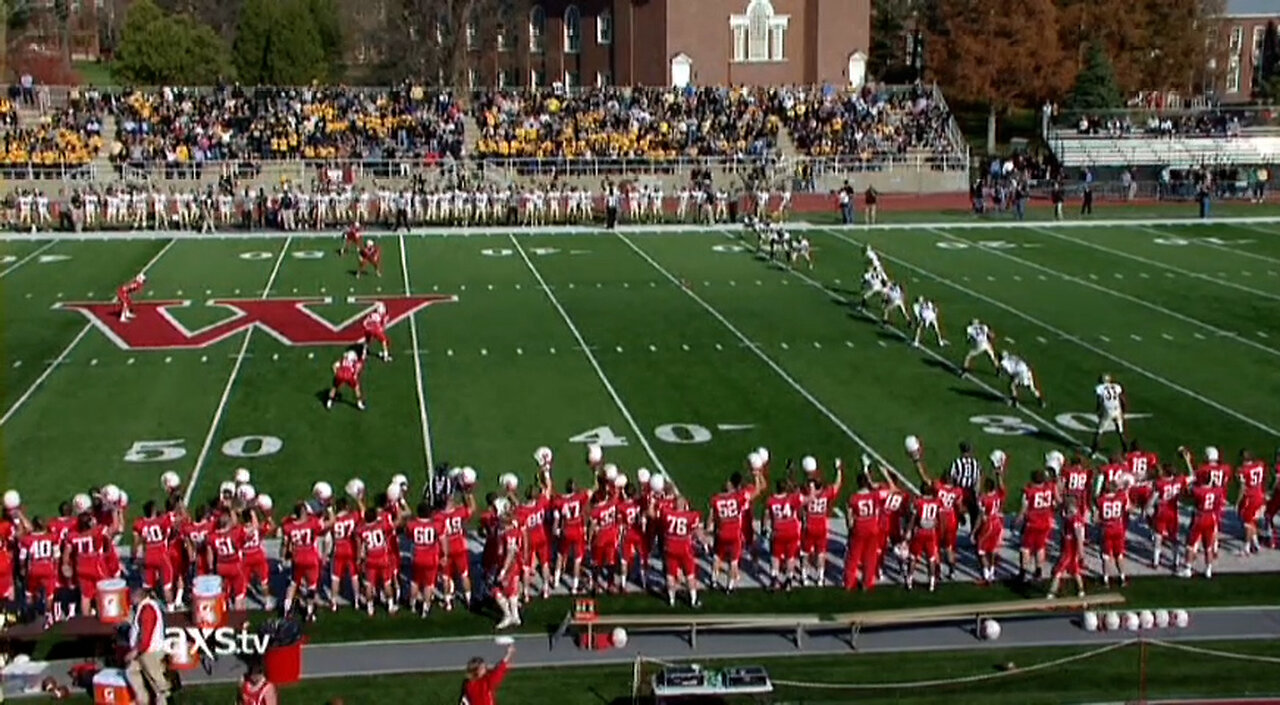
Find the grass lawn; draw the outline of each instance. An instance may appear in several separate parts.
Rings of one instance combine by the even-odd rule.
[[[117,88],[120,84],[113,74],[111,64],[107,63],[91,61],[73,62],[73,68],[80,77],[83,85],[101,88]]]

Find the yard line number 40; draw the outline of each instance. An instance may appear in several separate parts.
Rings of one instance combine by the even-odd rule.
[[[166,462],[177,460],[187,456],[186,439],[171,439],[169,440],[147,440],[135,441],[124,454],[123,461],[135,463]],[[222,455],[235,458],[256,458],[272,455],[279,452],[283,446],[283,441],[279,437],[263,435],[248,435],[230,439],[221,446]]]
[[[701,444],[710,442],[714,436],[712,430],[704,426],[690,423],[668,423],[654,427],[652,435],[657,439],[666,443],[681,445]],[[568,439],[570,443],[593,444],[603,447],[619,447],[628,445],[628,439],[616,433],[611,427],[606,425],[589,429]],[[753,427],[748,424],[719,424],[718,429],[724,431],[745,430]]]

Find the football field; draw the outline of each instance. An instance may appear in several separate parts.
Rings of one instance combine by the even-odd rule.
[[[1113,225],[925,226],[808,230],[817,266],[792,271],[758,258],[737,230],[382,235],[384,275],[356,278],[354,256],[339,257],[336,236],[170,237],[166,234],[51,240],[13,235],[0,242],[0,325],[4,354],[0,377],[0,484],[18,489],[32,512],[48,516],[59,499],[113,481],[139,501],[159,495],[159,474],[177,471],[194,499],[210,497],[237,466],[251,468],[256,486],[283,508],[323,479],[337,486],[357,475],[377,489],[402,472],[420,487],[432,465],[473,465],[488,489],[504,471],[530,478],[536,446],[555,450],[557,479],[587,479],[583,446],[594,441],[629,475],[641,466],[664,471],[700,503],[759,445],[770,448],[776,464],[814,454],[830,477],[831,460],[869,454],[917,480],[903,452],[904,435],[920,435],[936,468],[949,463],[958,441],[971,440],[983,458],[997,446],[1010,454],[1013,485],[1020,485],[1048,451],[1091,440],[1095,380],[1109,372],[1127,388],[1133,434],[1167,460],[1179,445],[1221,447],[1232,461],[1241,447],[1269,457],[1280,435],[1280,224],[1137,221]],[[856,311],[865,244],[877,248],[891,277],[939,304],[950,347],[912,350],[901,333],[883,329]],[[1033,366],[1049,405],[1012,408],[1001,398],[1008,386],[984,361],[968,379],[950,369],[967,351],[962,328],[976,316]],[[359,335],[362,314],[380,299],[391,313],[392,362],[370,358],[363,380],[370,408],[321,405],[334,362]],[[112,317],[114,288],[141,270],[148,275],[134,321],[123,325]]]

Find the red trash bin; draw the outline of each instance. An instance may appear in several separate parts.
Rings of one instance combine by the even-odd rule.
[[[268,648],[263,660],[264,673],[268,681],[278,685],[294,683],[300,680],[302,667],[302,649],[306,642],[304,637],[297,642],[286,646],[276,646]]]

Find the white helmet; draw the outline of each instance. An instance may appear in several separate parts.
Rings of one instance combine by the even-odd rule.
[[[176,472],[168,471],[161,475],[161,487],[166,491],[172,491],[178,488],[181,484],[181,478]]]
[[[619,473],[613,480],[613,484],[615,488],[621,489],[625,488],[628,483],[628,479],[626,475]]]
[[[603,448],[598,444],[593,443],[588,445],[587,450],[587,459],[588,463],[593,465],[599,463],[603,457]]]
[[[448,473],[448,478],[455,480],[459,479],[462,473],[463,467],[459,466],[455,466],[450,469]]]
[[[544,468],[550,466],[553,460],[553,452],[549,447],[543,446],[536,449],[533,456],[538,465]]]
[[[331,485],[324,481],[318,481],[313,486],[313,494],[315,498],[323,502],[325,502],[332,498],[333,491]]]
[[[255,488],[250,484],[244,484],[238,486],[236,489],[236,496],[243,502],[248,503],[254,500],[257,494]]]
[[[123,509],[129,507],[129,496],[125,491],[121,490],[119,494],[118,502],[118,506]]]
[[[802,458],[801,463],[802,470],[806,473],[815,473],[818,469],[818,465],[816,459],[812,456],[806,456]]]
[[[767,448],[763,447],[757,448],[756,453],[761,459],[764,464],[768,463],[770,459],[770,454]]]
[[[113,484],[108,484],[103,486],[101,492],[103,500],[110,504],[117,504],[120,500],[120,488]]]
[[[972,326],[976,326],[980,325],[980,320],[976,318],[972,319],[971,324]]]
[[[518,486],[518,477],[512,473],[505,473],[500,476],[499,481],[500,486],[507,490],[515,490]]]
[[[1054,450],[1047,453],[1045,457],[1045,465],[1056,472],[1061,471],[1066,459],[1062,452]]]
[[[379,301],[374,304],[374,311],[379,314],[385,314],[386,310],[385,303]]]
[[[142,283],[146,281],[146,274],[140,272],[135,278],[137,282]]]
[[[272,498],[266,494],[259,494],[257,497],[257,505],[260,510],[265,513],[270,513],[274,506]]]
[[[10,510],[17,509],[21,504],[21,498],[19,494],[16,490],[9,490],[4,493],[3,500],[5,509]]]
[[[360,478],[352,478],[345,485],[345,491],[348,496],[353,499],[357,499],[363,495],[365,491],[365,484]]]
[[[990,459],[993,466],[997,468],[1001,468],[1004,467],[1007,461],[1007,455],[1003,450],[997,449],[990,452]]]
[[[1220,455],[1218,450],[1215,446],[1210,446],[1205,449],[1205,457],[1207,462],[1215,463],[1219,461]]]
[[[646,468],[640,467],[636,472],[637,480],[640,485],[645,486],[650,485],[651,475],[650,471]]]
[[[463,468],[460,475],[463,486],[470,486],[474,485],[477,479],[477,475],[475,470],[469,466]]]
[[[231,481],[225,481],[220,484],[219,491],[219,495],[235,494],[235,483]]]
[[[74,513],[79,514],[89,511],[92,507],[92,502],[90,497],[87,494],[81,493],[75,495],[72,500],[72,505]]]
[[[763,469],[764,461],[758,452],[754,451],[748,454],[747,459],[750,469],[754,471]]]
[[[661,474],[655,474],[651,476],[649,483],[651,490],[656,493],[660,493],[664,491],[666,484],[666,478]]]
[[[238,485],[248,484],[251,480],[251,475],[249,470],[245,468],[239,468],[234,471],[233,480]]]
[[[914,456],[920,452],[921,448],[921,443],[918,437],[914,435],[908,435],[904,440],[905,449],[907,453]]]
[[[375,241],[373,237],[367,237],[366,236],[365,241],[367,245],[373,245]]]
[[[344,353],[343,359],[347,361],[354,361],[358,359],[358,354],[353,350],[349,350]]]
[[[407,477],[403,474],[396,474],[392,476],[390,483],[398,485],[403,488],[407,488],[409,484]]]
[[[603,475],[607,482],[611,482],[618,476],[619,472],[617,465],[612,463],[606,463],[603,468]]]
[[[510,507],[510,503],[505,497],[499,497],[494,500],[493,507],[496,514],[501,515],[506,514]]]
[[[402,496],[402,487],[397,483],[391,482],[386,489],[387,499],[391,502],[398,502]]]

